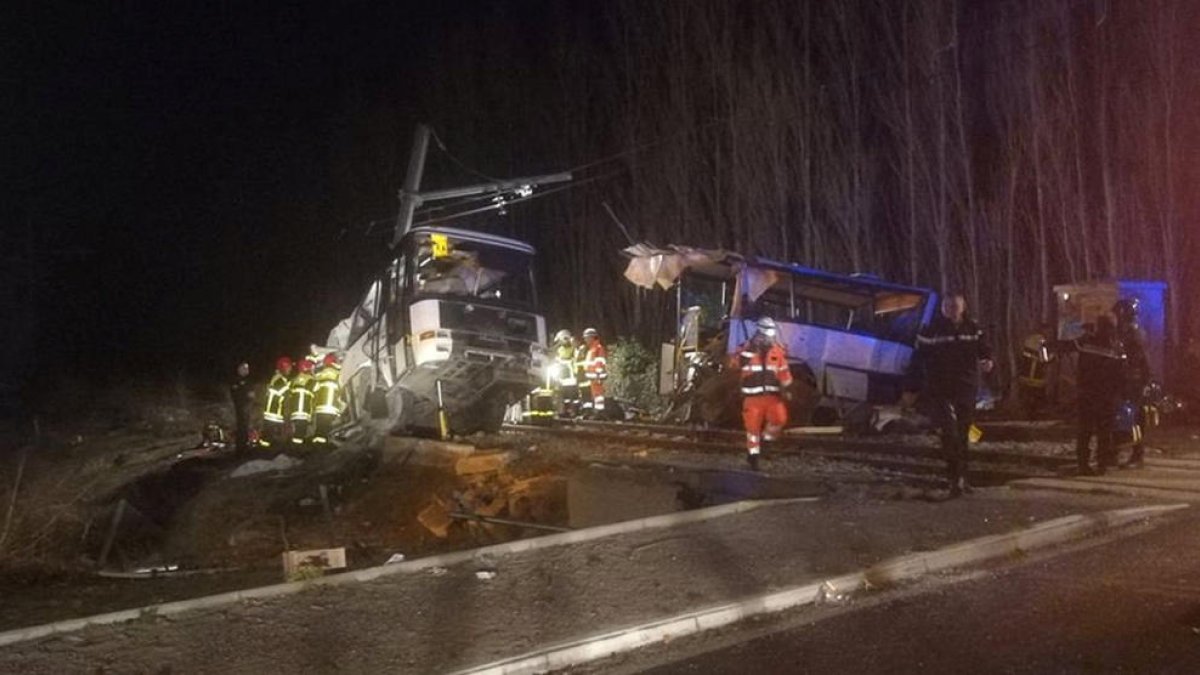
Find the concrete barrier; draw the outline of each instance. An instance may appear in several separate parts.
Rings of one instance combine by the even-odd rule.
[[[928,552],[901,556],[860,571],[766,594],[553,645],[517,656],[460,671],[455,675],[509,675],[544,672],[574,666],[652,644],[726,626],[749,617],[786,610],[814,603],[821,599],[889,585],[937,571],[1023,553],[1188,507],[1185,503],[1122,509],[1091,514],[1066,516],[1011,533],[982,537]]]

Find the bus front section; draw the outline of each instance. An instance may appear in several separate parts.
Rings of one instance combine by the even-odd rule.
[[[428,424],[431,411],[444,410],[451,429],[457,433],[498,429],[508,405],[523,398],[538,382],[545,356],[546,332],[544,318],[539,314],[533,270],[534,250],[524,242],[486,234],[445,228],[415,228],[405,238],[403,244],[410,365],[399,377],[397,383],[416,398],[424,419],[412,422]]]

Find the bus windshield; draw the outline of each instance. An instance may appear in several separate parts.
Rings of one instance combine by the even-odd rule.
[[[532,256],[524,252],[495,244],[460,238],[453,235],[434,233],[422,233],[412,239],[408,248],[410,261],[409,269],[413,270],[413,290],[416,297],[429,296],[484,300],[491,303],[532,310],[536,308],[536,298],[532,274]]]

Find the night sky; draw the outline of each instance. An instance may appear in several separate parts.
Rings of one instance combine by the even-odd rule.
[[[436,3],[133,3],[75,3],[69,9],[32,2],[5,23],[10,90],[5,135],[14,146],[5,150],[5,243],[13,254],[5,279],[27,291],[30,269],[16,269],[32,260],[36,306],[33,359],[38,370],[114,380],[128,376],[221,381],[239,358],[249,358],[260,371],[281,351],[300,352],[347,312],[364,282],[364,272],[377,257],[391,223],[384,221],[368,235],[365,220],[393,218],[412,128],[420,117],[420,89],[429,85],[427,50],[440,25],[470,8]],[[339,143],[360,99],[386,100],[397,143],[375,151],[394,157],[394,172],[381,178],[374,193],[338,194]],[[18,350],[23,346],[19,335],[8,338]]]

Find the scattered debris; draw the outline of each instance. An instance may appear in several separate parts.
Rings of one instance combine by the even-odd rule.
[[[496,577],[496,571],[492,570],[480,570],[475,573],[476,578],[483,580],[490,580]]]
[[[450,514],[451,518],[460,520],[477,521],[492,524],[508,525],[525,528],[555,532],[564,532],[571,531],[572,528],[555,526],[532,522],[512,520],[513,519],[482,516],[478,514],[455,512]]]
[[[337,548],[296,551],[285,551],[282,555],[283,570],[285,578],[289,581],[301,580],[323,575],[325,570],[344,569],[346,566],[345,548]]]
[[[399,563],[404,562],[406,559],[405,555],[401,553],[395,553],[386,560],[384,564],[387,565]]]
[[[171,564],[140,568],[129,572],[120,572],[104,570],[97,571],[96,575],[105,578],[139,580],[184,577],[225,573],[237,571],[238,568],[229,567],[197,569],[182,569],[178,564]]]
[[[287,471],[299,465],[303,462],[281,453],[271,460],[258,459],[249,461],[239,466],[230,474],[230,478],[237,478],[275,471]]]
[[[432,576],[442,576],[448,573],[448,570],[444,567],[430,567],[429,571]]]
[[[429,505],[418,514],[418,522],[437,537],[443,539],[447,537],[449,528],[453,521],[450,515],[450,510],[440,498],[435,497]]]
[[[847,601],[850,595],[850,592],[841,592],[828,581],[826,581],[820,586],[815,604],[838,604]]]
[[[506,452],[484,453],[471,455],[460,458],[456,463],[455,468],[457,475],[464,476],[498,471],[505,467],[512,458],[511,454]]]

